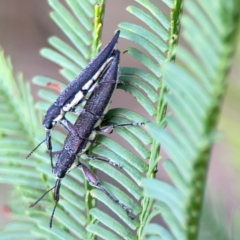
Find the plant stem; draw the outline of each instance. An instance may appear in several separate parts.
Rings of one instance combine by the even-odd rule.
[[[168,50],[166,61],[175,61],[175,48],[178,43],[178,37],[180,29],[180,15],[182,11],[182,0],[176,0],[173,8],[171,12],[171,24],[169,44],[169,52]],[[160,152],[160,148],[161,146],[158,141],[154,140],[151,147],[151,155],[149,161],[149,170],[146,175],[147,178],[155,178],[157,171],[157,165],[161,157]],[[164,128],[165,123],[164,121],[166,113],[167,106],[164,100],[164,96],[167,91],[166,84],[162,80],[161,89],[159,95],[158,103],[157,108],[156,123]],[[146,197],[144,197],[141,202],[142,208],[143,210],[140,216],[140,226],[138,232],[138,238],[141,239],[143,229],[145,225],[151,221],[151,219],[148,219],[150,214],[150,209],[151,211],[153,201]]]

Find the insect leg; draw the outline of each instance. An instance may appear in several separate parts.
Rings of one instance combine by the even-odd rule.
[[[60,122],[60,123],[65,129],[73,134],[78,135],[77,132],[77,131],[74,125],[68,120],[64,117]]]
[[[102,127],[97,129],[97,131],[105,133],[112,133],[114,129],[118,127],[133,126],[140,126],[145,124],[147,122],[130,122],[132,123],[120,124],[119,124],[107,126]]]
[[[83,139],[88,140],[88,141],[93,143],[94,141],[95,143],[95,140],[91,140],[84,138],[79,135],[75,126],[68,120],[64,117],[61,121],[60,123],[64,126],[64,128],[73,134],[77,136],[81,139]],[[85,110],[80,110],[83,111]]]
[[[119,164],[108,159],[100,156],[96,156],[88,153],[87,151],[86,153],[85,153],[88,159],[93,160],[97,160],[109,163],[110,165],[120,168],[122,168]]]
[[[54,187],[54,197],[55,203],[52,213],[50,220],[50,224],[49,227],[52,228],[52,224],[55,211],[59,200],[60,190],[61,183],[61,179],[58,178],[56,181],[56,183]]]
[[[51,135],[51,130],[47,130],[46,133],[46,141],[47,147],[50,153],[50,156],[51,166],[53,170],[53,157],[52,150]]]
[[[82,109],[78,109],[80,110],[73,109],[73,111],[72,112],[77,115],[79,115],[85,110]]]
[[[58,158],[58,157],[61,152],[61,150],[57,151],[52,152],[52,155],[57,158]]]
[[[82,169],[83,173],[84,173],[85,177],[89,182],[92,185],[98,188],[104,192],[111,200],[123,208],[126,212],[128,216],[132,219],[134,219],[134,216],[132,216],[132,212],[131,209],[130,209],[122,203],[114,196],[102,186],[98,178],[91,170],[81,163],[79,163],[77,167]]]
[[[52,161],[53,156],[52,151],[51,136],[51,130],[47,130],[46,133],[46,138],[39,143],[26,157],[27,158],[29,158],[32,154],[42,143],[46,141],[46,144],[49,151],[50,152],[51,166],[53,169],[53,159]]]

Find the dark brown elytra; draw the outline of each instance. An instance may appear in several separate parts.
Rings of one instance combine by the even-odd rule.
[[[58,122],[62,124],[68,131],[72,131],[71,124],[65,117],[66,112],[74,112],[78,114],[81,112],[76,111],[76,107],[83,102],[86,95],[91,91],[92,91],[96,82],[104,73],[109,66],[113,59],[113,53],[114,49],[119,37],[120,31],[117,31],[113,38],[88,65],[76,78],[74,81],[72,81],[49,108],[47,112],[43,121],[43,125],[46,131],[46,138],[42,141],[28,154],[26,158],[30,157],[33,152],[45,141],[48,149],[50,153],[51,165],[53,169],[52,154],[51,130]]]
[[[109,67],[99,82],[90,96],[84,108],[81,112],[74,125],[72,125],[73,131],[70,131],[65,140],[62,150],[57,153],[57,161],[55,167],[53,167],[53,172],[57,179],[54,187],[49,190],[40,198],[29,207],[35,206],[50,190],[54,189],[54,196],[55,204],[50,221],[50,227],[52,227],[53,218],[56,207],[59,200],[61,181],[70,170],[77,167],[81,169],[89,183],[103,191],[110,199],[122,207],[127,213],[130,218],[134,218],[132,215],[132,211],[102,186],[97,176],[86,166],[79,161],[79,156],[86,153],[89,158],[107,162],[112,165],[119,167],[119,165],[107,159],[101,157],[89,155],[87,151],[89,147],[95,139],[99,131],[100,132],[110,132],[115,128],[121,126],[132,126],[141,125],[145,123],[131,123],[109,126],[102,128],[100,126],[104,116],[108,110],[108,108],[117,85],[118,77],[118,67],[120,55],[120,51],[116,50],[113,53],[114,58]]]

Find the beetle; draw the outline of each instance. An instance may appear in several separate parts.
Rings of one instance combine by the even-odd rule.
[[[55,186],[50,189],[40,198],[29,207],[35,206],[50,190],[54,189],[54,195],[55,205],[53,209],[50,221],[50,229],[52,226],[53,216],[59,200],[61,182],[67,173],[74,168],[78,168],[82,170],[86,178],[90,183],[92,185],[100,189],[112,200],[124,209],[130,218],[133,218],[130,209],[122,203],[114,196],[102,186],[97,176],[85,165],[79,161],[79,157],[83,154],[87,154],[88,149],[97,136],[98,132],[108,132],[119,126],[123,126],[140,125],[145,123],[129,123],[109,126],[101,128],[100,125],[104,116],[107,112],[112,99],[113,93],[116,88],[118,80],[118,66],[120,55],[120,51],[116,50],[113,52],[114,58],[110,66],[103,76],[99,83],[95,88],[73,126],[75,130],[69,132],[61,151],[57,152],[57,161],[55,166],[53,169],[53,173],[56,178]],[[94,157],[94,159],[108,162],[110,164],[119,167],[119,165],[107,159],[100,157]]]
[[[89,92],[93,91],[94,86],[96,82],[106,70],[113,59],[113,53],[114,49],[119,37],[120,31],[118,30],[112,39],[88,65],[66,88],[59,96],[53,104],[49,108],[46,113],[45,117],[42,124],[45,128],[46,132],[46,138],[37,145],[26,157],[26,158],[30,157],[33,152],[44,142],[46,141],[47,147],[50,153],[51,165],[53,169],[52,155],[51,132],[52,128],[59,122],[69,131],[74,131],[74,128],[72,128],[72,125],[65,117],[66,112],[74,112],[78,114],[82,111],[76,111],[76,107],[81,103],[82,103],[85,97]]]

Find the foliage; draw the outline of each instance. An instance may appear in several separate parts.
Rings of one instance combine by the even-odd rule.
[[[101,191],[93,188],[86,183],[83,176],[78,170],[74,170],[62,181],[61,196],[54,220],[53,229],[49,229],[48,224],[54,201],[50,193],[35,208],[29,210],[28,206],[54,184],[54,179],[44,145],[26,161],[25,157],[43,137],[44,131],[40,128],[42,116],[58,95],[58,88],[64,89],[66,85],[58,80],[37,75],[32,81],[41,87],[38,95],[43,99],[34,106],[29,84],[25,84],[21,75],[15,80],[9,58],[5,58],[2,49],[0,57],[1,72],[0,77],[0,108],[2,112],[0,119],[1,148],[0,153],[0,181],[14,185],[10,206],[14,221],[6,225],[2,231],[2,239],[49,239],[92,239],[98,236],[106,239],[197,239],[210,154],[213,143],[216,138],[216,126],[225,90],[227,75],[230,67],[239,14],[238,9],[239,4],[238,0],[222,1],[210,1],[187,2],[184,7],[188,12],[181,20],[182,1],[163,0],[171,14],[170,19],[155,5],[150,0],[137,0],[138,6],[129,6],[127,10],[142,21],[143,26],[125,22],[119,24],[122,37],[138,44],[142,50],[132,47],[127,48],[128,54],[138,60],[147,70],[121,66],[121,72],[119,88],[131,93],[146,111],[149,117],[154,116],[157,125],[147,123],[145,128],[132,127],[117,128],[116,132],[136,150],[137,154],[125,148],[107,136],[99,136],[96,144],[91,149],[93,153],[113,160],[122,166],[122,171],[102,162],[91,160],[88,165],[103,172],[115,180],[124,190],[118,188],[111,183],[102,181],[103,185],[124,204],[130,207],[137,218],[133,220],[129,219],[124,210],[114,203]],[[105,4],[104,0],[95,1],[65,0],[67,7],[56,0],[48,0],[53,12],[49,15],[70,40],[72,46],[57,37],[49,37],[49,43],[52,48],[43,48],[40,53],[44,57],[58,64],[61,68],[60,74],[68,81],[72,81],[75,77],[99,51]],[[131,110],[118,108],[110,110],[104,120],[104,125],[148,121],[148,119]],[[175,186],[155,179],[157,165],[160,159],[160,142],[171,158],[163,164]],[[60,149],[65,137],[62,133],[55,130],[53,135],[54,149]],[[192,51],[178,46],[181,23],[185,29],[181,33]],[[152,223],[153,217],[161,215],[168,225],[168,229],[156,223]],[[97,207],[95,199],[103,203],[113,212],[111,216]],[[167,104],[174,115],[165,117]],[[69,114],[68,118],[73,122],[75,117]],[[145,189],[142,194],[142,183]],[[169,128],[164,129],[167,123]],[[55,86],[53,91],[50,86]]]
[[[211,150],[214,142],[218,137],[216,132],[216,128],[227,83],[227,75],[231,66],[232,56],[239,19],[239,2],[235,1],[210,1],[199,1],[198,3],[188,2],[184,5],[189,14],[183,17],[181,21],[184,29],[182,33],[191,50],[187,50],[179,46],[177,49],[176,54],[178,60],[176,65],[169,62],[164,65],[164,75],[163,80],[167,86],[168,92],[164,97],[169,107],[172,111],[173,115],[166,118],[168,129],[162,130],[155,126],[150,128],[156,138],[161,142],[164,149],[168,152],[171,159],[165,162],[165,168],[175,185],[174,187],[162,181],[148,179],[143,182],[146,189],[146,195],[156,199],[156,208],[161,209],[161,213],[170,228],[172,235],[166,238],[161,228],[154,230],[156,235],[160,236],[164,239],[194,239],[198,238],[201,213],[203,206],[203,198]],[[153,232],[154,226],[150,225],[145,230],[147,235],[148,229]],[[208,19],[207,23],[202,19]]]

